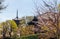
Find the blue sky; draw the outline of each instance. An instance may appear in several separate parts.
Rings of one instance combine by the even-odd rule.
[[[5,5],[8,5],[8,7],[2,11],[2,13],[0,15],[0,21],[4,21],[10,19],[14,19],[16,16],[17,9],[18,9],[19,15],[20,18],[24,16],[30,16],[34,14],[32,13],[34,4],[33,4],[32,0],[5,0]]]
[[[16,16],[17,9],[18,9],[19,15],[20,18],[24,16],[30,16],[34,15],[33,12],[34,4],[32,0],[5,0],[4,4],[9,6],[5,9],[4,9],[0,15],[0,22],[3,21],[5,21],[10,19],[14,19]],[[43,4],[42,1],[41,4]],[[36,1],[37,1],[38,0],[36,0]],[[42,0],[40,0],[40,1],[41,1]]]

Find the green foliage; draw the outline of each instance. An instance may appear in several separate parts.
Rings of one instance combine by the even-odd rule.
[[[10,37],[6,37],[3,39],[13,39]]]
[[[34,34],[34,35],[25,36],[17,37],[12,37],[12,39],[38,39],[38,34]]]
[[[6,21],[10,24],[9,25],[12,29],[12,31],[16,31],[17,29],[17,23],[16,25],[15,21],[11,20]]]
[[[32,34],[34,34],[33,28],[35,27],[32,25],[29,26],[29,25],[26,26],[21,26],[20,29],[20,36],[24,36]]]
[[[21,39],[38,39],[38,35],[37,34],[35,35],[23,36],[19,38]]]
[[[18,39],[18,37],[15,33],[12,37],[12,39]]]
[[[2,22],[2,26],[4,27],[2,27],[5,32],[6,32],[8,27],[6,22]]]

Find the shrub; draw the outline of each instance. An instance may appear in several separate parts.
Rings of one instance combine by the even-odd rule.
[[[5,39],[13,39],[10,37],[4,37],[6,38],[2,38]]]
[[[31,35],[27,36],[23,36],[19,38],[21,39],[38,39],[38,35]]]
[[[11,38],[14,39],[38,39],[38,35],[37,34],[35,35],[36,34],[32,35],[25,36],[17,37],[19,36],[15,37],[15,36]]]

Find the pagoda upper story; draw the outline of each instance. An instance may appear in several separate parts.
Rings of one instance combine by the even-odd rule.
[[[17,26],[20,24],[20,18],[18,16],[18,9],[17,11],[16,18],[12,20],[14,20],[16,22]]]

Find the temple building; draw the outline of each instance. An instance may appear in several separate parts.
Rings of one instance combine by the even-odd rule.
[[[16,18],[12,20],[14,20],[16,22],[17,26],[20,24],[20,18],[18,16],[18,9],[17,11]]]

